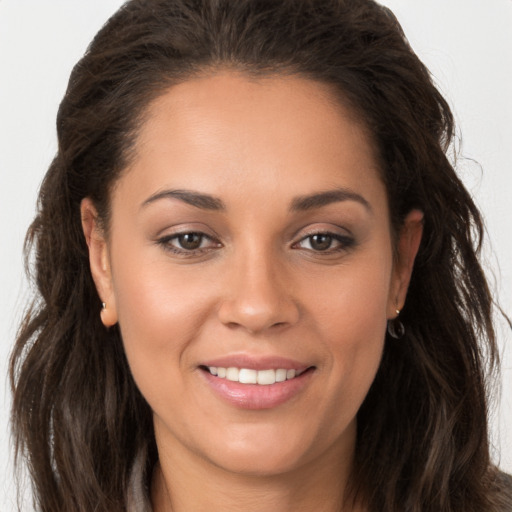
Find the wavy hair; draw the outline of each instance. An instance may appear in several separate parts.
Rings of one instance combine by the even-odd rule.
[[[11,359],[10,374],[14,396],[12,422],[17,460],[26,459],[33,484],[35,506],[43,512],[115,512],[125,510],[131,469],[138,457],[144,461],[146,485],[157,456],[150,409],[132,380],[117,327],[106,330],[99,319],[100,302],[89,269],[88,253],[81,226],[80,203],[85,196],[93,199],[106,231],[109,225],[109,194],[133,156],[133,147],[149,103],[174,85],[202,73],[226,68],[256,76],[295,75],[330,84],[368,130],[375,144],[391,210],[391,222],[396,234],[407,212],[414,208],[424,211],[424,232],[402,318],[408,329],[401,343],[387,338],[380,370],[359,412],[355,466],[351,481],[352,495],[362,497],[371,512],[495,512],[512,506],[512,496],[503,490],[503,478],[490,461],[487,420],[488,381],[497,363],[491,296],[478,258],[483,232],[481,216],[447,156],[454,133],[453,116],[429,73],[411,49],[396,18],[388,9],[370,0],[130,0],[103,27],[73,71],[57,117],[58,151],[41,185],[37,214],[27,234],[26,257],[31,263],[38,296],[24,317]]]

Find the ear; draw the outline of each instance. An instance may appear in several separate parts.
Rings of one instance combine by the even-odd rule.
[[[81,203],[81,212],[82,226],[89,252],[89,257],[91,272],[99,297],[104,305],[101,311],[101,320],[106,327],[110,327],[116,324],[118,320],[114,293],[107,240],[100,225],[96,208],[90,198],[84,198]]]
[[[406,217],[400,231],[397,246],[397,254],[393,274],[393,281],[390,290],[390,295],[388,299],[388,319],[395,318],[404,305],[413,269],[414,263],[420,244],[423,232],[423,220],[424,216],[422,212],[418,210],[412,210]]]

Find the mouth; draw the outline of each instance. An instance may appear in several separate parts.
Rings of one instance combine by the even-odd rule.
[[[210,361],[203,361],[198,367],[208,389],[223,402],[240,409],[256,410],[271,409],[293,401],[303,395],[310,386],[317,367],[303,362],[280,356],[257,356],[246,354],[230,354]]]
[[[283,368],[273,369],[263,369],[259,370],[247,368],[207,366],[201,366],[201,369],[220,379],[224,379],[228,381],[235,382],[242,384],[248,384],[266,386],[292,380],[297,378],[314,367],[302,369],[287,369]]]

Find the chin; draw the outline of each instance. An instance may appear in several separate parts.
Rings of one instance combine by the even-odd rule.
[[[310,452],[309,446],[318,446],[318,443],[312,443],[310,436],[292,434],[284,429],[279,432],[267,431],[260,429],[248,429],[242,436],[240,430],[237,435],[228,435],[223,444],[221,440],[209,447],[207,456],[214,465],[232,473],[236,473],[242,475],[266,477],[289,473],[306,464],[315,454]]]
[[[224,454],[224,457],[216,457],[216,460],[211,461],[218,467],[228,472],[242,476],[253,477],[274,477],[292,472],[304,464],[300,457],[290,457],[289,454],[274,453],[279,451],[274,448],[272,456],[266,453],[260,451],[256,454],[252,452],[248,453],[242,453],[240,452]]]

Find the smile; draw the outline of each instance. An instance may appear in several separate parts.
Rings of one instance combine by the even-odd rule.
[[[210,374],[219,378],[234,382],[238,382],[244,384],[271,385],[293,379],[301,375],[303,371],[292,369],[267,369],[259,370],[243,368],[229,367],[228,368],[211,366],[206,367]]]

